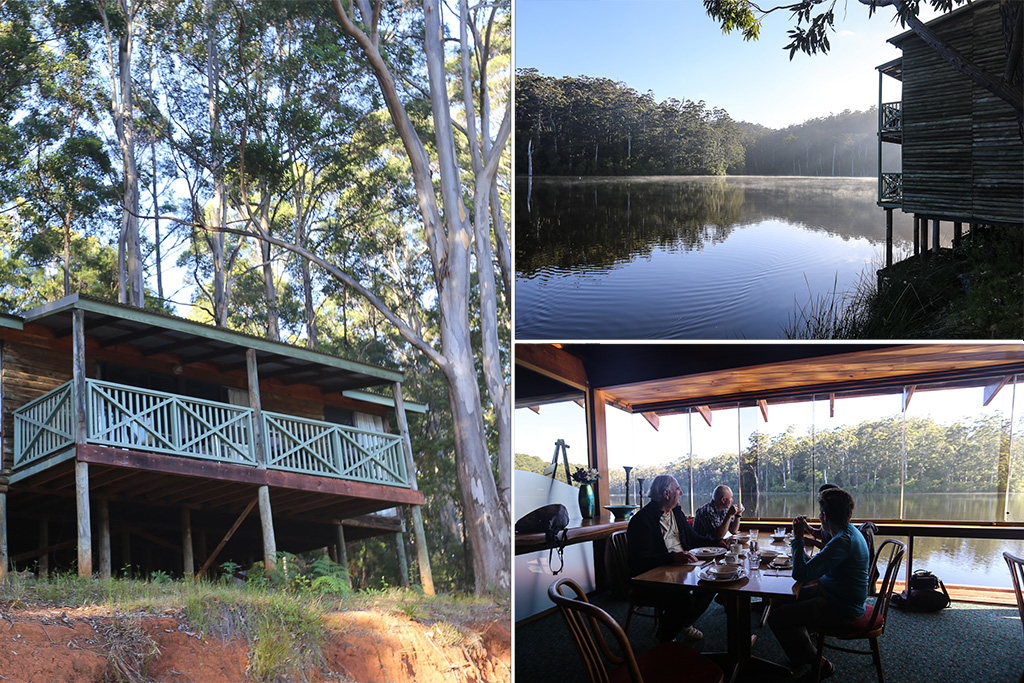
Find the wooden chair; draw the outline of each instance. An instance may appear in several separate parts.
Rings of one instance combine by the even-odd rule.
[[[614,594],[626,598],[629,602],[629,607],[623,631],[628,632],[631,621],[634,614],[638,616],[653,618],[656,627],[658,618],[657,603],[638,598],[630,585],[631,575],[628,558],[627,536],[625,531],[616,531],[609,537],[609,568]],[[650,612],[643,611],[644,607],[652,608]]]
[[[906,544],[890,538],[879,546],[875,558],[875,563],[885,558],[886,566],[884,577],[874,604],[867,607],[863,616],[854,624],[844,628],[820,627],[818,631],[817,658],[813,668],[816,682],[820,680],[820,667],[825,647],[857,654],[870,654],[876,667],[879,683],[885,683],[878,644],[878,639],[884,632],[886,619],[899,567],[906,552]],[[870,650],[855,649],[825,643],[827,636],[843,641],[867,639],[870,643]]]
[[[548,588],[549,597],[560,609],[583,661],[590,683],[657,683],[662,682],[723,683],[723,672],[713,661],[685,645],[674,641],[659,644],[635,656],[625,633],[615,620],[605,611],[590,603],[580,586],[570,578],[560,578]],[[605,638],[601,628],[612,634],[621,655],[614,653]]]
[[[1024,626],[1024,594],[1021,593],[1024,588],[1024,558],[1018,557],[1013,555],[1008,552],[1004,552],[1003,556],[1009,568],[1011,573],[1016,600],[1023,628]],[[1022,673],[1018,683],[1024,683],[1024,673]]]

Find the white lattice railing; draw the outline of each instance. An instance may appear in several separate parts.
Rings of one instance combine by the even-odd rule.
[[[408,480],[404,455],[400,436],[278,414],[263,412],[268,466],[272,468],[374,483],[407,486]]]
[[[90,379],[86,381],[86,440],[90,444],[210,460],[248,466],[256,466],[252,409],[246,407],[192,398]],[[274,413],[264,413],[263,437],[268,468],[387,485],[409,487],[409,482],[401,436]],[[70,382],[15,410],[15,470],[69,448],[74,442],[72,387]]]
[[[14,412],[14,468],[30,464],[69,447],[74,443],[74,414],[72,400],[72,382],[67,382],[59,387],[22,406]]]

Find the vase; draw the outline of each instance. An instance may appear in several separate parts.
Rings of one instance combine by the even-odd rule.
[[[578,499],[581,517],[584,519],[592,519],[595,514],[596,503],[594,490],[591,484],[588,483],[580,485],[579,490]]]

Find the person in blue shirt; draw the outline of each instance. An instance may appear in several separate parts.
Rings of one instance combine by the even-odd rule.
[[[854,507],[852,495],[840,488],[830,488],[820,492],[818,498],[821,524],[829,539],[820,552],[809,560],[805,555],[805,536],[812,535],[806,517],[798,516],[793,520],[794,538],[791,544],[793,562],[792,577],[804,584],[795,600],[787,603],[775,603],[768,623],[795,670],[814,663],[816,656],[816,647],[808,634],[820,625],[840,626],[854,623],[864,614],[868,588],[869,552],[863,535],[850,521]],[[821,666],[821,679],[827,678],[834,673],[834,665],[823,658]],[[815,671],[806,671],[804,678],[813,681]]]

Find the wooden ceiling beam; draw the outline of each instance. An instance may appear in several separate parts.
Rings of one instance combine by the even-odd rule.
[[[549,344],[517,344],[515,348],[515,364],[561,382],[581,391],[587,391],[589,383],[583,363],[579,358],[559,347]]]

